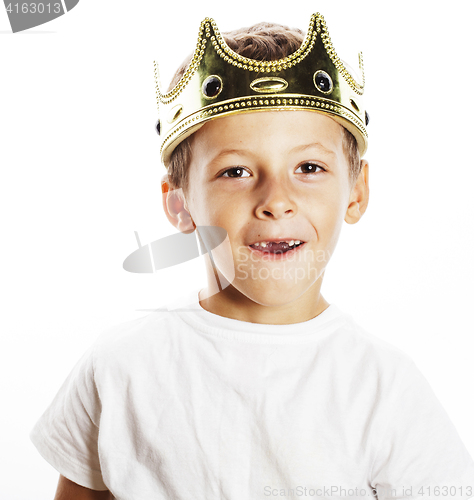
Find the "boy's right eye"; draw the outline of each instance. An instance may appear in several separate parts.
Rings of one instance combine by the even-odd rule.
[[[224,171],[221,176],[224,177],[229,177],[233,178],[238,177],[236,178],[244,177],[243,175],[241,174],[245,173],[249,174],[245,177],[249,177],[251,175],[242,167],[234,167]]]

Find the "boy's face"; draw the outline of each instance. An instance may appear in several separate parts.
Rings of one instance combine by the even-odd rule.
[[[301,111],[268,111],[236,115],[210,121],[194,134],[188,188],[185,194],[187,210],[196,226],[219,226],[227,231],[232,252],[233,263],[228,253],[213,251],[214,258],[220,271],[233,284],[221,292],[236,295],[236,290],[255,303],[267,306],[283,306],[306,294],[309,298],[321,285],[323,271],[335,248],[344,218],[349,223],[357,222],[365,208],[360,178],[354,188],[350,184],[347,158],[343,150],[343,128],[327,116],[315,112]],[[267,252],[273,245],[259,246],[254,243],[268,243],[276,240],[293,241],[300,240],[303,244],[289,252],[273,254]],[[367,184],[367,166],[364,166],[365,178],[362,185]],[[232,269],[236,276],[232,281]]]

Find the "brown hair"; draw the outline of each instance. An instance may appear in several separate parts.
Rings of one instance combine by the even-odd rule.
[[[236,53],[255,60],[268,61],[284,58],[296,51],[304,41],[304,33],[296,28],[291,29],[282,25],[263,22],[247,28],[243,28],[223,34],[226,43]],[[168,165],[168,177],[172,188],[181,188],[186,192],[188,185],[188,167],[191,161],[193,134],[179,144],[172,153]],[[343,127],[343,149],[349,164],[349,176],[351,185],[356,181],[360,171],[360,157],[356,139],[347,129]],[[169,91],[176,85],[185,72],[191,60],[190,56],[182,64],[176,72],[169,87]]]

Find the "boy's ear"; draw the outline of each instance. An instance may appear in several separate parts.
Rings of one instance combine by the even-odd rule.
[[[193,232],[196,227],[187,208],[185,197],[182,189],[180,188],[176,189],[172,188],[167,173],[161,178],[161,183],[163,207],[166,215],[171,224],[181,232],[187,234]]]
[[[369,165],[366,160],[361,160],[361,169],[358,177],[352,189],[351,194],[349,199],[349,203],[344,220],[349,224],[353,224],[359,221],[362,216],[365,212],[368,204],[369,196],[368,173]]]

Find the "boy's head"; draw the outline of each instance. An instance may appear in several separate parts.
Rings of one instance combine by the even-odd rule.
[[[234,285],[226,290],[228,294],[239,292],[254,303],[262,305],[284,305],[305,294],[308,301],[320,287],[324,269],[336,245],[343,219],[350,223],[357,222],[365,210],[368,200],[368,164],[360,160],[359,145],[366,149],[366,140],[358,130],[354,137],[354,123],[344,127],[343,113],[314,112],[315,105],[331,101],[314,99],[310,112],[303,106],[288,106],[275,110],[227,114],[208,120],[173,146],[173,151],[165,160],[169,172],[162,181],[166,189],[177,190],[181,195],[166,194],[163,205],[170,221],[182,232],[189,232],[200,226],[219,226],[227,231],[230,246],[213,251],[213,266],[208,261],[208,277],[218,273]],[[282,61],[299,49],[304,39],[303,32],[282,26],[262,23],[253,27],[228,33],[224,38],[231,50],[246,58],[261,61]],[[288,95],[269,96],[263,92],[255,101],[292,103]],[[252,77],[268,86],[279,85],[281,78],[265,77],[264,71]],[[186,75],[186,61],[173,78],[170,89],[176,88]],[[332,111],[341,110],[331,104]],[[338,92],[337,83],[331,91]]]
[[[285,58],[294,53],[303,43],[305,36],[303,31],[278,24],[263,22],[247,28],[243,28],[222,34],[227,45],[236,53],[246,58],[263,61],[273,61]],[[192,157],[191,137],[180,142],[171,154],[167,163],[168,181],[171,188],[182,188],[185,193],[188,186],[188,166]],[[351,184],[356,181],[360,171],[360,156],[356,138],[343,126],[343,145],[348,163],[348,173]],[[182,78],[191,61],[191,57],[183,62],[176,72],[167,91],[171,91]]]

